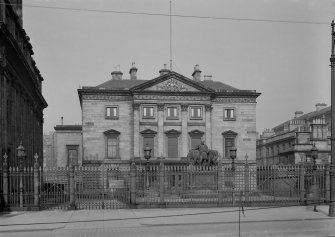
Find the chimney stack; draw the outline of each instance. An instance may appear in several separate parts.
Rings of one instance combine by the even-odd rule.
[[[137,72],[138,70],[135,66],[135,61],[134,63],[133,61],[132,66],[129,71],[131,81],[132,80],[136,80],[137,78]]]
[[[204,81],[212,81],[212,75],[204,75]]]
[[[327,107],[327,104],[323,103],[318,103],[314,106],[316,106],[316,111],[321,111],[319,110],[323,109]]]
[[[193,80],[198,81],[202,80],[201,79],[201,72],[203,72],[199,69],[199,65],[197,65],[199,64],[195,65],[194,70],[193,74],[192,72]]]
[[[303,111],[296,111],[295,114],[294,118],[297,118],[301,116],[302,114],[303,116]]]
[[[159,71],[160,75],[161,76],[166,74],[170,72],[169,68],[168,70],[167,68],[167,64],[164,64],[164,68]]]
[[[120,70],[120,66],[118,65],[115,71],[111,72],[112,78],[112,80],[122,80],[122,76],[123,74]]]

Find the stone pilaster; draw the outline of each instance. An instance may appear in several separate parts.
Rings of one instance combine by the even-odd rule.
[[[158,154],[157,154],[158,156],[165,155],[164,152],[164,104],[157,104],[158,112]]]
[[[205,129],[206,133],[205,134],[206,144],[211,150],[212,146],[212,139],[211,122],[211,115],[212,107],[209,103],[208,105],[205,105]]]
[[[134,118],[134,155],[133,153],[134,158],[136,157],[140,157],[140,136],[139,138],[140,132],[139,124],[140,120],[140,113],[139,109],[140,105],[139,103],[135,103],[133,104]]]
[[[188,136],[187,127],[188,109],[188,105],[186,104],[182,104],[181,107],[181,111],[182,129],[182,157],[186,157],[188,153]]]

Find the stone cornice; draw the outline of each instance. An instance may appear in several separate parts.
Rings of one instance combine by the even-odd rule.
[[[256,97],[221,97],[213,99],[213,102],[217,102],[230,103],[256,103]]]
[[[159,100],[182,101],[210,101],[210,96],[202,95],[192,95],[194,96],[186,95],[160,95],[146,94],[138,95],[138,94],[133,96],[134,100]]]

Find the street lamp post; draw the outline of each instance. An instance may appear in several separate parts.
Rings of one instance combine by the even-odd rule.
[[[152,149],[150,148],[148,144],[147,144],[145,148],[144,149],[144,157],[146,160],[146,187],[147,199],[147,203],[148,205],[148,201],[149,187],[149,160],[151,157],[151,153]]]
[[[23,159],[25,156],[25,149],[22,144],[22,141],[21,141],[19,146],[18,146],[16,150],[17,150],[17,156],[19,159],[19,193],[19,200],[20,208],[23,208]]]
[[[331,51],[330,63],[331,69],[331,154],[330,175],[330,199],[329,212],[329,216],[334,217],[335,217],[335,33],[334,28],[335,24],[333,19],[331,25],[332,31],[331,36],[332,34]]]
[[[232,168],[231,166],[233,179],[232,182],[232,202],[234,206],[235,202],[235,166],[236,152],[237,150],[235,146],[233,146],[230,150],[230,157],[232,160]]]
[[[248,156],[246,153],[245,158],[245,202],[248,203],[249,199],[249,169],[248,160]]]
[[[316,209],[317,204],[316,202],[318,198],[319,194],[319,188],[317,184],[316,177],[317,166],[316,165],[316,161],[318,154],[318,150],[315,145],[315,142],[311,150],[311,156],[313,160],[313,180],[312,185],[310,189],[310,193],[313,195],[315,200],[313,200],[314,202],[314,207],[313,211],[316,212],[318,212],[317,207]]]

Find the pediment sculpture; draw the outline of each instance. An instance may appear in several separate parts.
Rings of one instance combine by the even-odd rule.
[[[156,87],[158,90],[171,91],[176,92],[187,91],[187,88],[181,83],[177,80],[172,78],[170,79],[169,79],[165,82],[161,84],[156,86]]]

